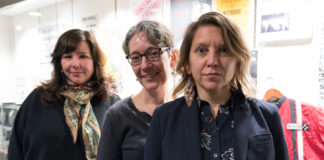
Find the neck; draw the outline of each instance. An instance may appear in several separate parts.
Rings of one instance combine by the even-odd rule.
[[[212,107],[217,107],[217,108],[221,105],[226,103],[230,97],[231,96],[230,89],[215,90],[208,92],[209,91],[201,90],[197,89],[200,100],[201,99],[208,102],[211,106]]]
[[[167,90],[166,87],[162,87],[153,91],[149,91],[143,88],[137,95],[140,97],[141,97],[142,101],[146,104],[157,105],[162,104],[170,100],[170,95]]]
[[[136,108],[140,111],[145,112],[152,116],[152,115],[154,111],[157,106],[171,100],[170,94],[166,91],[168,91],[166,87],[162,87],[164,88],[159,88],[153,91],[149,91],[143,88],[140,92],[132,97],[133,102]]]

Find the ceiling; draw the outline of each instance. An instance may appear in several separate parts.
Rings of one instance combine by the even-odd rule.
[[[19,2],[24,1],[22,0],[1,0],[0,3],[0,8],[13,4]]]
[[[26,12],[39,8],[57,3],[65,0],[0,0],[0,15],[11,16]]]

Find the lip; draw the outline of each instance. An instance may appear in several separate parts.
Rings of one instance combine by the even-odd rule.
[[[149,79],[153,78],[154,77],[160,73],[152,73],[154,74],[142,75],[142,78]]]
[[[74,76],[77,76],[81,74],[81,72],[72,72],[70,73]]]
[[[211,77],[218,77],[222,75],[219,73],[208,73],[203,75],[206,75],[204,76]]]

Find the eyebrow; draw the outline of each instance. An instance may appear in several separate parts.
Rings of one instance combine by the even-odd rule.
[[[204,46],[209,46],[209,44],[202,42],[198,42],[200,43],[193,44],[191,45],[195,48],[201,46],[206,47]],[[222,44],[215,46],[218,48],[229,48],[224,44],[226,43],[222,43]]]
[[[129,52],[131,53],[129,54],[135,54],[133,53],[139,54],[143,54],[148,51],[148,50],[157,49],[161,47],[156,47],[150,46],[152,47],[148,47],[144,52],[144,53],[142,53],[138,51]]]
[[[191,45],[195,48],[196,48],[200,46],[208,46],[208,44],[200,42],[199,43],[193,44]]]
[[[86,51],[78,51],[75,53],[82,54],[87,54],[88,52]],[[90,53],[91,55],[91,52],[89,52]]]

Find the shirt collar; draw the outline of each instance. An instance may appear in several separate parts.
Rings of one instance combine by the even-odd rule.
[[[230,97],[225,104],[219,106],[222,107],[230,107],[232,110],[234,107],[234,103],[232,102],[235,102],[236,98],[235,99],[236,95],[235,97],[236,94],[233,93],[236,91],[231,90],[231,95]],[[209,104],[209,103],[199,98],[198,92],[196,95],[197,95],[196,98],[198,105],[199,108],[201,108],[202,103],[206,103]]]

